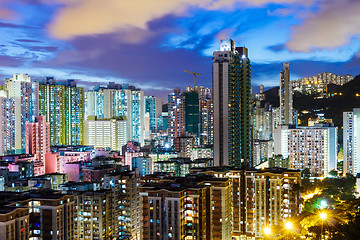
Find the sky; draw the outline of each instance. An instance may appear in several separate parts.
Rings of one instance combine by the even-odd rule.
[[[193,76],[182,71],[186,70],[201,73],[197,80],[199,85],[211,87],[212,61],[212,53],[220,48],[219,39],[232,38],[238,46],[247,46],[252,64],[252,83],[255,93],[261,83],[266,87],[278,86],[279,73],[282,69],[282,62],[289,61],[291,66],[291,80],[316,75],[324,71],[340,74],[360,75],[360,0],[155,0],[0,0],[0,79],[10,78],[14,73],[28,73],[33,79],[52,76],[58,79],[77,79],[79,85],[88,88],[100,84],[105,85],[110,81],[133,85],[144,90],[146,94],[165,98],[174,88],[179,87],[184,90],[186,86],[193,85]]]

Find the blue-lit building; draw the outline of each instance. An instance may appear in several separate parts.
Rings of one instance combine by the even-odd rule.
[[[12,78],[5,80],[5,90],[7,93],[7,97],[14,100],[14,105],[15,137],[15,153],[25,153],[25,149],[26,145],[25,140],[25,131],[26,133],[25,124],[27,122],[34,122],[36,114],[38,116],[38,106],[39,92],[38,83],[31,82],[30,77],[26,74],[14,74]],[[9,102],[7,103],[11,105],[13,103]]]
[[[127,123],[127,131],[126,138],[127,140],[140,142],[142,146],[144,142],[145,122],[145,99],[143,91],[131,86],[117,84],[110,82],[107,87],[96,86],[93,90],[86,92],[86,119],[90,116],[95,116],[99,119],[110,119],[117,118],[126,119]]]

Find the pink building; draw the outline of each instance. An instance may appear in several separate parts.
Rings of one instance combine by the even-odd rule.
[[[45,156],[45,170],[46,174],[55,173],[60,172],[60,152],[47,152]]]
[[[70,163],[66,163],[64,166],[64,173],[68,175],[68,181],[77,182],[83,181],[82,180],[82,173],[83,163],[81,162],[74,162]]]
[[[46,116],[35,116],[35,123],[26,122],[26,153],[35,155],[34,170],[34,175],[37,176],[45,174],[45,154],[50,152],[50,123],[46,122]]]
[[[91,151],[78,151],[70,149],[63,149],[65,150],[56,151],[52,151],[46,154],[46,173],[66,173],[65,169],[65,165],[69,163],[85,162],[89,162],[91,159]]]

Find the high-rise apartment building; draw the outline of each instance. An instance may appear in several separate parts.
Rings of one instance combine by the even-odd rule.
[[[36,160],[34,164],[34,175],[37,176],[45,174],[45,155],[50,152],[50,123],[46,122],[46,116],[35,116],[35,122],[31,123],[32,122],[26,122],[26,154],[30,154],[35,155]]]
[[[98,86],[86,93],[86,117],[95,116],[99,119],[126,118],[127,124],[127,132],[126,139],[139,142],[142,146],[144,144],[145,128],[145,99],[143,91],[132,86],[116,84],[112,82],[110,82],[107,87],[102,87]]]
[[[5,90],[0,90],[0,140],[1,138],[0,147],[0,155],[14,154],[15,152],[15,100],[12,98],[7,98],[7,94]]]
[[[113,235],[114,231],[113,227],[114,217],[112,214],[112,207],[114,203],[111,191],[101,190],[102,191],[97,191],[75,192],[74,195],[75,209],[76,209],[74,221],[74,239],[78,240],[93,239],[102,240],[113,239]]]
[[[39,86],[39,114],[45,116],[48,123],[50,123],[51,146],[60,145],[81,145],[83,141],[84,104],[84,88],[76,86],[75,80],[57,81],[51,77],[43,80],[38,80]]]
[[[202,88],[201,87],[199,88],[200,92],[199,108],[200,114],[200,127],[199,125],[200,131],[200,145],[209,146],[209,145],[213,145],[213,135],[214,131],[213,122],[213,103],[211,95],[211,90],[207,88],[206,92],[208,93],[206,94],[202,94],[201,92]]]
[[[140,181],[139,176],[136,172],[124,171],[126,172],[117,172],[104,175],[104,189],[112,191],[114,203],[112,209],[112,213],[114,217],[113,226],[114,232],[113,236],[119,239],[140,240],[142,235],[141,220],[141,208],[139,190],[139,185]]]
[[[26,74],[14,74],[12,78],[5,80],[5,89],[7,93],[8,98],[14,99],[15,105],[14,103],[15,108],[14,109],[15,115],[14,119],[15,123],[15,153],[25,153],[25,122],[34,122],[35,118],[39,111],[38,105],[39,97],[39,90],[38,83],[31,82],[30,77]]]
[[[159,129],[158,128],[158,119],[160,118],[162,111],[162,101],[160,97],[148,96],[146,96],[145,99],[146,113],[149,113],[149,121],[150,129],[151,131]]]
[[[292,85],[290,79],[290,63],[286,62],[283,65],[284,69],[283,70],[280,74],[280,86],[279,90],[280,102],[280,108],[281,124],[293,124],[293,110],[292,89]]]
[[[350,112],[344,112],[343,115],[343,174],[346,175],[347,173],[351,174],[355,176],[360,172],[360,108],[355,108]]]
[[[195,144],[195,138],[191,136],[181,136],[174,139],[174,149],[179,155],[179,157],[184,158],[190,158],[191,156],[192,149],[194,148]]]
[[[169,95],[168,96],[168,138],[169,136],[171,142],[177,137],[179,137],[185,130],[185,105],[184,100],[185,102],[184,96],[180,94],[180,89],[174,89],[174,92]]]
[[[74,204],[74,196],[61,194],[50,192],[37,192],[33,193],[29,193],[26,197],[26,200],[13,203],[12,205],[17,206],[27,207],[30,214],[29,220],[30,222],[29,233],[28,237],[31,239],[47,239],[51,240],[62,239],[74,239],[74,215],[75,211]]]
[[[213,178],[209,176],[193,176],[182,178],[163,179],[153,183],[147,183],[140,187],[143,211],[142,212],[144,221],[143,226],[143,239],[155,240],[166,239],[176,240],[185,239],[200,239],[204,240],[217,239],[231,239],[232,235],[231,191],[231,187],[230,180],[226,178]]]
[[[185,129],[189,134],[193,135],[199,140],[199,130],[200,125],[199,106],[199,93],[197,88],[194,88],[188,87],[183,95],[184,95],[184,99],[185,105],[184,107],[185,111]]]
[[[87,121],[85,122],[84,135],[84,141],[85,145],[90,145],[95,147],[93,148],[110,148],[114,151],[121,151],[123,146],[131,139],[126,139],[127,135],[127,123],[126,119],[122,120],[123,119],[98,119],[94,116],[89,116]]]
[[[301,207],[300,202],[300,193],[298,189],[300,182],[300,171],[296,170],[280,169],[279,168],[259,170],[253,169],[245,170],[237,168],[223,168],[215,167],[213,168],[195,168],[191,169],[191,174],[205,174],[214,176],[221,179],[226,178],[230,179],[232,194],[228,195],[231,199],[232,219],[232,239],[261,239],[263,236],[264,228],[268,226],[274,226],[282,223],[285,219],[297,216],[300,212]]]
[[[251,69],[250,60],[248,57],[248,49],[244,47],[235,47],[235,42],[232,40],[221,40],[221,50],[213,52],[213,91],[214,113],[214,157],[215,165],[222,166],[230,165],[231,166],[252,166],[251,160],[252,158],[251,149],[251,133],[250,110],[251,92],[250,94],[251,84]]]
[[[313,177],[327,177],[329,172],[337,168],[336,164],[337,162],[337,127],[333,127],[325,124],[319,124],[312,127],[290,127],[286,125],[277,128],[275,131],[274,141],[275,155],[281,155],[285,158],[289,158],[289,165],[290,169],[294,169],[303,170],[308,168]]]
[[[29,211],[27,208],[11,206],[0,206],[0,239],[4,240],[23,239],[29,239]]]

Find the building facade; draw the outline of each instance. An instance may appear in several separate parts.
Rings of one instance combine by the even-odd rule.
[[[356,108],[349,112],[344,112],[343,115],[343,174],[345,175],[348,173],[355,176],[360,172],[360,108]]]
[[[127,123],[126,119],[117,118],[111,119],[98,119],[94,116],[89,116],[87,121],[85,122],[84,141],[85,145],[90,145],[95,147],[93,148],[109,148],[114,151],[121,151],[123,146],[131,139],[126,139],[127,135]]]
[[[50,152],[50,123],[46,121],[46,116],[35,116],[35,122],[26,122],[26,154],[30,154],[35,155],[36,160],[34,165],[35,169],[35,176],[43,175],[46,171],[45,162],[45,158],[46,154]]]
[[[149,113],[149,121],[150,129],[151,131],[159,129],[158,128],[158,121],[161,116],[162,110],[162,102],[161,98],[152,96],[147,96],[146,95],[145,100],[146,113]]]
[[[6,91],[0,90],[0,140],[1,138],[0,147],[0,155],[15,154],[16,147],[15,146],[15,134],[16,136],[15,127],[15,100],[12,98],[8,98],[7,95]]]
[[[15,123],[15,154],[24,153],[26,148],[25,137],[26,130],[25,126],[26,122],[34,122],[36,116],[38,115],[39,111],[38,100],[39,102],[39,88],[38,83],[31,82],[30,77],[26,74],[14,74],[12,78],[5,80],[5,89],[7,93],[8,98],[14,99],[14,109],[15,115],[14,119]]]
[[[134,87],[130,86],[117,84],[110,82],[107,87],[96,87],[92,90],[86,93],[86,119],[90,116],[95,116],[99,119],[106,119],[121,118],[126,119],[127,123],[126,132],[126,139],[139,142],[142,146],[144,144],[145,128],[145,99],[143,91]]]
[[[252,169],[247,170],[232,168],[222,168],[216,167],[214,168],[193,168],[190,173],[197,174],[205,174],[213,176],[217,178],[230,178],[232,193],[228,196],[231,198],[232,214],[232,239],[259,239],[263,238],[263,231],[265,227],[278,225],[288,218],[295,217],[299,214],[301,209],[299,188],[300,182],[300,171],[276,168],[260,170]]]
[[[84,88],[76,86],[75,80],[57,81],[51,77],[46,79],[37,81],[39,85],[39,115],[46,116],[46,120],[50,123],[51,146],[65,145],[81,145],[83,141],[84,105]]]
[[[180,136],[185,130],[185,101],[184,96],[180,94],[180,89],[174,89],[174,92],[169,95],[168,96],[168,136],[170,140],[171,144],[175,138]]]
[[[283,70],[280,74],[280,86],[279,90],[280,102],[280,108],[281,124],[290,125],[288,124],[293,124],[293,108],[292,89],[292,85],[290,79],[290,63],[286,62],[283,65]]]
[[[282,126],[276,129],[274,141],[275,147],[275,155],[281,155],[285,158],[289,158],[289,168],[303,170],[308,168],[313,177],[327,177],[329,172],[337,168],[337,127],[332,127],[324,124],[320,124],[313,127],[296,127]]]
[[[251,77],[250,60],[248,57],[248,49],[244,47],[235,47],[234,41],[230,40],[221,40],[221,50],[213,52],[213,80],[214,124],[214,156],[215,164],[219,166],[251,166],[251,161],[252,157],[251,150],[251,133],[250,110],[251,92],[250,94],[251,84]]]

